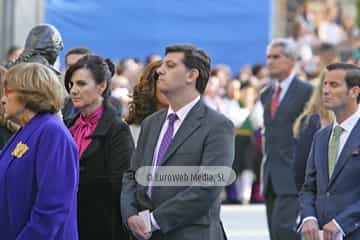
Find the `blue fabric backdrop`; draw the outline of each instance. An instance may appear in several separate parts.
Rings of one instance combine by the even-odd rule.
[[[96,53],[116,60],[125,57],[135,57],[143,60],[151,53],[157,53],[163,56],[164,46],[176,43],[192,43],[206,50],[212,58],[213,64],[224,63],[229,64],[234,72],[238,72],[239,67],[245,64],[251,64],[265,61],[265,51],[270,35],[270,0],[161,0],[46,0],[46,21],[56,26],[60,31],[64,39],[65,51],[72,47],[85,46],[90,48]]]

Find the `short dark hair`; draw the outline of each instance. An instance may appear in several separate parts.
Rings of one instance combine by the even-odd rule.
[[[264,64],[258,63],[257,63],[253,65],[251,69],[252,74],[255,76],[257,76],[263,68],[265,68]]]
[[[13,45],[15,46],[12,46],[8,49],[7,54],[7,56],[9,56],[13,54],[18,50],[22,48],[18,46]]]
[[[103,59],[102,57],[95,55],[86,55],[81,58],[73,65],[69,67],[65,74],[65,88],[70,94],[70,90],[72,86],[71,79],[76,70],[84,68],[84,69],[88,69],[91,73],[96,83],[96,84],[100,84],[106,81],[107,85],[105,90],[102,95],[104,98],[108,98],[110,96],[110,92],[111,80],[114,73],[115,68],[113,62],[109,59]]]
[[[196,68],[199,72],[199,76],[196,82],[196,88],[199,93],[203,94],[207,84],[210,74],[211,59],[205,51],[194,46],[186,44],[181,45],[174,45],[166,47],[165,54],[166,55],[173,52],[180,52],[184,53],[184,58],[183,62],[188,69]]]
[[[80,55],[87,55],[92,53],[90,49],[83,47],[75,47],[77,48],[73,48],[67,51],[65,55],[65,62],[67,66],[67,58],[68,56],[73,54]]]
[[[345,77],[344,77],[346,84],[348,88],[349,89],[353,87],[360,87],[360,67],[354,64],[339,62],[341,63],[333,63],[326,66],[326,70],[328,71],[337,70],[344,70],[345,72]],[[357,101],[359,104],[360,100],[360,95],[358,95]]]

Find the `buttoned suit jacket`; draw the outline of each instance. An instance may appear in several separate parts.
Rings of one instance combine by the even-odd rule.
[[[151,200],[146,193],[149,188],[138,184],[134,178],[134,173],[139,167],[152,165],[154,152],[159,135],[167,114],[167,109],[153,114],[144,120],[142,126],[137,147],[133,156],[130,169],[123,177],[123,190],[121,199],[123,222],[127,222],[128,217],[138,214],[139,211],[150,208],[161,230],[153,233],[153,239],[180,240],[196,240],[200,239],[217,240],[226,239],[219,215],[220,209],[220,193],[223,187],[198,187],[194,186],[174,187],[152,187]],[[234,128],[232,123],[222,115],[210,109],[200,100],[189,112],[173,139],[162,161],[160,166],[220,166],[231,167],[234,157]]]
[[[312,89],[311,85],[295,77],[292,81],[285,95],[277,108],[277,110],[273,119],[271,118],[270,107],[274,91],[274,86],[269,86],[261,95],[261,101],[264,107],[264,131],[265,161],[263,164],[263,191],[265,195],[268,190],[269,182],[272,182],[273,191],[278,195],[298,194],[297,193],[294,177],[294,147],[295,139],[293,135],[292,127],[296,119],[302,112],[312,93]]]
[[[313,216],[317,218],[321,228],[333,219],[340,225],[346,235],[345,240],[355,240],[360,239],[360,168],[360,122],[359,120],[352,131],[343,148],[336,163],[333,173],[329,180],[328,165],[328,145],[333,126],[329,126],[317,133],[314,138],[307,165],[305,182],[300,193],[300,201],[302,218]]]

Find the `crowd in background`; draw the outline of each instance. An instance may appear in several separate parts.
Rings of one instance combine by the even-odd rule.
[[[223,114],[233,122],[236,128],[236,139],[234,169],[238,175],[237,181],[227,188],[224,202],[233,203],[263,202],[260,190],[260,183],[259,179],[262,156],[261,142],[262,116],[262,110],[258,101],[259,95],[264,87],[272,83],[268,78],[266,63],[257,63],[252,65],[239,66],[239,70],[230,69],[226,64],[219,64],[212,66],[211,75],[204,94],[204,100],[210,107]],[[360,60],[360,32],[356,22],[356,12],[348,9],[339,2],[334,0],[326,1],[305,1],[300,5],[290,6],[288,13],[287,37],[295,43],[299,52],[296,68],[299,78],[316,86],[319,82],[321,72],[327,64],[339,61],[358,64]],[[120,102],[119,113],[123,119],[127,119],[133,125],[139,125],[142,119],[161,107],[150,109],[146,102],[155,97],[156,93],[143,94],[147,87],[141,77],[147,64],[154,64],[161,60],[161,55],[151,54],[143,61],[131,58],[122,59],[117,62],[111,85],[111,92],[112,98]],[[15,61],[24,49],[15,46],[10,48],[7,54],[1,61],[2,65]],[[146,99],[142,104],[146,109],[140,113],[130,109],[139,103],[133,101],[134,93]],[[64,72],[67,66],[61,68],[59,58],[53,67]],[[140,130],[131,126],[132,133]]]
[[[47,203],[62,206],[57,200],[70,205],[72,217],[67,221],[61,233],[67,239],[77,235],[74,222],[77,214],[79,233],[82,238],[128,239],[129,233],[122,223],[129,224],[130,214],[126,220],[119,218],[124,209],[120,209],[119,202],[129,204],[120,197],[123,175],[135,163],[131,161],[135,149],[140,160],[139,153],[146,144],[143,139],[156,140],[141,127],[144,119],[155,112],[171,107],[171,96],[166,98],[166,91],[161,91],[161,78],[176,67],[176,61],[164,59],[159,54],[150,54],[144,62],[134,58],[121,59],[115,64],[109,59],[99,56],[85,46],[75,46],[65,53],[65,67],[60,66],[59,54],[63,48],[62,36],[53,25],[44,24],[33,27],[28,36],[24,48],[13,46],[1,62],[0,71],[1,98],[0,113],[0,141],[1,155],[0,170],[8,171],[3,189],[15,189],[13,197],[13,208],[0,205],[0,210],[9,211],[5,216],[22,215],[14,225],[21,227],[31,209],[47,209]],[[235,142],[222,147],[222,142],[212,151],[229,148],[229,159],[233,159],[231,146],[235,145],[233,168],[237,177],[222,193],[222,202],[234,204],[265,203],[271,239],[293,239],[295,222],[298,215],[298,197],[309,182],[305,168],[315,132],[333,123],[336,116],[324,106],[321,98],[324,94],[326,74],[337,68],[345,72],[354,70],[354,82],[359,79],[360,47],[360,32],[355,23],[355,14],[344,14],[344,7],[337,1],[307,1],[288,12],[288,38],[274,39],[264,51],[265,62],[240,66],[238,72],[225,64],[216,64],[210,67],[210,60],[202,51],[186,45],[170,47],[170,53],[187,52],[199,51],[200,59],[205,61],[206,71],[201,72],[201,66],[197,68],[200,81],[191,86],[196,93],[201,95],[201,102],[218,113],[208,110],[234,127]],[[28,151],[25,159],[30,162],[45,161],[36,171],[27,171],[15,164],[15,169],[4,167],[15,158],[20,158]],[[38,192],[46,192],[35,204],[22,209],[15,206],[38,190],[37,179],[42,180]],[[68,179],[70,188],[58,189],[59,198],[51,198],[50,189],[58,184],[64,176],[72,176]],[[18,181],[26,183],[33,192],[17,192],[17,170],[32,181],[22,178]],[[22,234],[34,234],[30,231],[38,224],[32,219]],[[41,166],[48,166],[56,178],[44,173],[48,170]],[[144,204],[151,195],[152,185],[149,192],[140,203]],[[68,158],[75,159],[71,165],[61,164]],[[55,155],[47,162],[47,150]],[[62,150],[55,142],[65,140]],[[8,239],[15,231],[9,231],[4,227],[1,231],[8,231]],[[358,107],[358,102],[352,101],[353,111]],[[39,142],[47,147],[41,149],[35,147]],[[47,141],[50,133],[59,137],[52,137],[53,141]],[[49,213],[62,221],[63,216]],[[346,89],[359,89],[357,84]],[[233,139],[232,130],[229,130],[229,138]],[[155,220],[155,227],[155,231],[160,229]],[[79,211],[75,215],[75,202]],[[26,145],[24,139],[31,139]],[[180,92],[175,91],[173,97]]]

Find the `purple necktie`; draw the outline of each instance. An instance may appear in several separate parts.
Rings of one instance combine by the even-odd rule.
[[[172,113],[168,115],[168,126],[166,131],[163,137],[159,148],[158,153],[156,160],[153,165],[156,167],[156,166],[160,165],[161,160],[162,161],[165,154],[172,140],[174,131],[174,124],[175,122],[178,118],[176,114],[177,113]]]
[[[174,131],[174,124],[175,122],[178,118],[175,112],[168,115],[168,126],[166,131],[162,139],[158,152],[157,156],[156,161],[153,161],[153,165],[156,171],[157,166],[159,165],[163,158],[172,140]],[[151,197],[152,187],[152,181],[149,182],[149,187],[147,193],[149,197]],[[153,172],[152,175],[154,172],[153,170]]]

